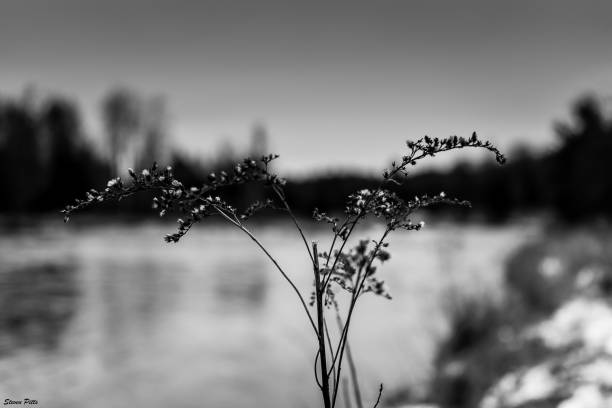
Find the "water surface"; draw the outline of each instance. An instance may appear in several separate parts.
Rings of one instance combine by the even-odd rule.
[[[319,407],[316,385],[313,379],[314,335],[292,290],[254,244],[237,230],[218,226],[199,226],[177,245],[165,244],[161,238],[173,226],[149,224],[127,226],[111,224],[80,229],[77,223],[66,226],[51,224],[0,235],[0,286],[2,303],[0,345],[0,397],[13,399],[34,398],[44,407],[239,407]],[[508,254],[535,231],[521,227],[443,226],[396,234],[391,241],[392,260],[380,271],[391,288],[392,301],[367,295],[358,306],[352,332],[352,345],[366,399],[374,399],[381,381],[389,391],[426,383],[437,343],[446,333],[443,305],[450,287],[477,295],[499,291],[503,264]],[[300,240],[289,227],[255,227],[256,232],[308,297],[313,276]],[[322,248],[329,244],[324,230],[315,230],[308,237],[319,241]],[[381,233],[374,226],[363,233],[374,239]]]

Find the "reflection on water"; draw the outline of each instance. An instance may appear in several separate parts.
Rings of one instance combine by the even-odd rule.
[[[18,267],[2,271],[0,275],[0,356],[22,347],[42,347],[46,349],[52,349],[57,346],[62,332],[77,309],[77,297],[78,293],[75,280],[75,265],[70,263],[56,264],[47,263]]]
[[[315,351],[313,334],[290,288],[252,243],[235,230],[216,227],[198,228],[177,246],[164,244],[161,238],[167,228],[156,226],[108,226],[83,229],[51,226],[0,237],[0,397],[35,398],[46,407],[122,407],[127,405],[154,407],[254,407],[317,406],[319,401],[311,370]],[[504,257],[526,238],[524,228],[493,229],[450,226],[443,231],[432,229],[416,234],[398,234],[390,247],[393,257],[382,271],[395,299],[391,301],[365,296],[354,323],[352,348],[356,358],[367,398],[374,398],[380,381],[390,390],[427,380],[436,341],[445,331],[440,299],[449,284],[477,292],[498,287]],[[303,292],[309,295],[312,278],[299,238],[284,228],[265,227],[259,235]],[[313,232],[311,237],[325,243],[323,232]]]
[[[136,352],[140,341],[144,341],[162,329],[164,311],[172,308],[173,286],[170,277],[164,273],[170,269],[176,271],[178,267],[156,265],[151,259],[138,258],[128,262],[123,262],[113,259],[102,259],[99,265],[99,270],[89,277],[88,287],[92,290],[91,297],[92,302],[84,312],[89,312],[88,321],[97,322],[101,337],[105,365],[113,367]]]
[[[221,313],[253,313],[262,310],[266,297],[268,286],[266,271],[262,261],[258,260],[249,262],[232,260],[215,266],[211,278],[213,289],[215,309]]]

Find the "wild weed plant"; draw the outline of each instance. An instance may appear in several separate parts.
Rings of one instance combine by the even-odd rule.
[[[470,147],[486,149],[495,154],[498,163],[503,164],[506,158],[489,141],[481,141],[474,132],[470,138],[453,136],[441,139],[426,136],[416,141],[408,141],[406,154],[382,173],[382,178],[377,187],[358,191],[348,196],[342,218],[333,217],[315,208],[312,215],[315,221],[329,224],[331,235],[329,246],[321,251],[317,242],[310,242],[291,208],[283,189],[286,181],[272,172],[270,164],[278,155],[266,155],[257,160],[248,158],[235,165],[232,173],[222,172],[208,174],[208,182],[198,187],[188,187],[175,177],[171,167],[160,168],[156,165],[137,173],[132,169],[128,170],[131,180],[125,182],[119,177],[111,179],[103,190],[88,190],[85,198],[65,207],[62,212],[67,223],[72,213],[105,201],[120,200],[143,191],[154,191],[158,194],[153,199],[153,206],[161,217],[171,211],[180,213],[177,232],[165,236],[166,242],[177,243],[196,224],[209,217],[216,216],[243,232],[257,245],[291,287],[302,307],[314,334],[317,350],[314,360],[314,375],[325,408],[335,408],[341,383],[346,403],[350,408],[349,380],[341,375],[345,354],[349,365],[349,374],[354,402],[358,408],[363,408],[363,401],[349,344],[349,331],[357,301],[367,293],[390,298],[387,287],[376,270],[391,257],[388,249],[390,234],[397,230],[418,231],[424,226],[424,222],[413,222],[414,211],[437,204],[471,206],[468,201],[448,197],[442,192],[434,196],[424,195],[406,201],[389,189],[390,184],[401,185],[411,166],[415,166],[418,161],[442,152]],[[248,220],[257,212],[266,208],[280,211],[290,217],[304,245],[313,273],[313,289],[309,298],[299,290],[272,253],[247,226]],[[223,198],[224,189],[246,183],[261,183],[268,187],[269,197],[262,201],[256,201],[241,211]],[[358,225],[369,217],[374,217],[382,221],[384,228],[382,235],[376,239],[361,239],[353,248],[346,248]],[[328,324],[330,313],[336,321],[338,329],[337,341],[333,343]],[[338,291],[346,291],[349,300],[345,313],[340,312]],[[374,407],[379,404],[383,388],[381,383]]]

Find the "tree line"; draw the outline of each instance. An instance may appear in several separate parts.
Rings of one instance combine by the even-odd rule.
[[[232,162],[242,159],[228,147],[215,159],[206,163],[172,149],[169,145],[164,101],[161,97],[145,98],[130,90],[122,88],[113,90],[103,99],[101,112],[105,130],[103,149],[96,149],[86,135],[78,105],[66,98],[55,96],[41,100],[0,98],[0,215],[57,212],[73,197],[81,196],[92,186],[102,187],[108,179],[126,171],[128,167],[149,167],[155,159],[162,165],[170,164],[178,178],[191,185],[198,186],[205,182],[209,173],[231,169]],[[569,222],[612,217],[612,118],[601,99],[590,96],[579,99],[572,107],[572,120],[555,125],[557,144],[542,152],[535,152],[523,146],[518,146],[508,154],[508,163],[502,167],[489,163],[460,162],[446,170],[431,170],[408,176],[402,185],[392,187],[401,197],[412,198],[417,192],[435,194],[441,192],[473,201],[474,209],[470,212],[458,209],[435,209],[463,219],[476,212],[488,221],[500,222],[518,215],[547,213]],[[335,173],[290,180],[286,187],[287,198],[293,203],[297,212],[306,217],[314,206],[332,213],[344,210],[344,197],[353,192],[376,184],[377,177],[346,173]],[[150,197],[142,197],[113,207],[101,206],[99,212],[118,211],[128,214],[140,214],[150,210]],[[253,144],[243,155],[257,157],[266,152],[267,135],[264,127],[256,126],[253,131]],[[229,191],[237,206],[265,196],[266,192],[255,186]]]
[[[593,96],[587,96],[576,101],[572,107],[572,120],[566,123],[557,123],[554,128],[558,143],[542,152],[535,152],[524,146],[517,146],[507,154],[508,161],[503,167],[489,162],[477,163],[459,162],[448,170],[431,170],[409,176],[400,187],[392,187],[404,198],[411,198],[420,191],[432,195],[443,191],[449,196],[454,196],[471,201],[475,209],[469,210],[457,208],[435,208],[430,211],[451,213],[455,217],[464,218],[475,212],[489,222],[502,222],[516,216],[548,214],[564,222],[577,222],[612,218],[612,114],[605,112],[605,102]],[[305,179],[298,182],[291,183],[287,189],[289,198],[294,202],[305,203],[306,207],[316,203],[329,209],[341,209],[343,204],[340,200],[347,192],[354,191],[364,185],[373,185],[375,180],[348,174]]]

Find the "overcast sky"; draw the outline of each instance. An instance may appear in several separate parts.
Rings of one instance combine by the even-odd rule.
[[[85,112],[90,133],[100,136],[99,101],[110,87],[126,83],[145,94],[164,94],[168,100],[173,138],[179,147],[208,157],[227,138],[240,149],[248,142],[252,123],[263,120],[270,133],[272,151],[281,154],[280,168],[299,173],[316,168],[361,167],[380,169],[397,151],[400,155],[404,139],[423,136],[467,135],[474,130],[506,147],[520,140],[542,147],[553,142],[552,120],[567,118],[570,103],[588,90],[612,96],[612,1],[438,1],[380,0],[343,2],[226,0],[209,1],[45,0],[0,0],[0,95],[20,95],[26,84],[35,84],[43,91],[59,92],[75,99]]]

